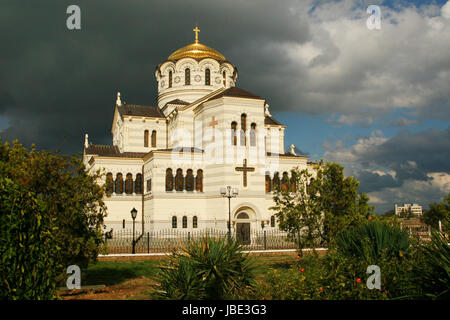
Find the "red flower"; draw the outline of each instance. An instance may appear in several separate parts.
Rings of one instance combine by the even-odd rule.
[[[300,256],[298,254],[297,259],[300,259]]]
[[[323,288],[321,287],[318,289],[321,291],[323,291]]]
[[[263,296],[262,299],[263,300],[265,300]]]
[[[302,269],[298,269],[302,272],[306,271],[303,269]]]
[[[356,281],[357,283],[361,283],[361,279],[359,278],[357,278]]]

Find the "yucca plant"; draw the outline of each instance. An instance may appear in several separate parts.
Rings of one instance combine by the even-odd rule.
[[[417,265],[415,271],[416,279],[420,284],[422,292],[422,298],[437,299],[441,299],[450,300],[450,251],[449,240],[446,235],[438,231],[434,230],[432,232],[432,239],[430,243],[425,245],[422,247],[423,259],[423,263]],[[445,218],[447,219],[443,222],[444,230],[450,230],[450,218]]]
[[[198,240],[192,241],[184,248],[179,252],[172,253],[168,264],[161,266],[161,271],[158,277],[160,288],[159,292],[161,297],[171,299],[209,299],[213,300],[238,297],[241,292],[254,286],[255,268],[253,261],[247,255],[242,252],[242,246],[232,239],[228,240],[224,238],[213,238],[206,236]]]
[[[376,221],[369,221],[343,231],[336,239],[336,250],[345,256],[364,259],[368,263],[376,263],[381,256],[385,257],[397,257],[406,253],[409,247],[409,236],[407,232],[401,230],[400,228]]]

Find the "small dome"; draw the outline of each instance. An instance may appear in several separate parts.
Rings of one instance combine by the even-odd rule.
[[[198,42],[198,34],[200,30],[197,26],[193,30],[195,33],[195,42],[177,50],[171,54],[168,58],[168,60],[178,60],[183,58],[190,57],[195,59],[199,59],[210,58],[220,61],[225,61],[226,59],[222,54],[215,50]]]
[[[220,61],[225,61],[226,59],[222,54],[215,50],[207,46],[200,43],[193,43],[177,50],[171,54],[168,58],[168,60],[178,60],[183,58],[190,57],[196,59],[211,58]]]

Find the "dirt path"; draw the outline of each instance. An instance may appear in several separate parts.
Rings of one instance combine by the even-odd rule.
[[[150,292],[152,289],[152,285],[156,283],[144,276],[139,278],[129,280],[117,285],[109,286],[101,289],[89,290],[76,290],[59,292],[64,300],[146,300],[150,299]]]

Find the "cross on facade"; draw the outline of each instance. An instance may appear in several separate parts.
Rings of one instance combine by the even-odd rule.
[[[213,129],[213,132],[212,141],[215,141],[215,125],[219,124],[218,123],[217,119],[216,121],[215,118],[213,115],[212,120],[209,124],[209,127],[210,125]]]
[[[246,187],[247,185],[247,172],[254,172],[255,170],[255,168],[251,167],[247,167],[247,159],[244,159],[243,166],[244,167],[236,167],[235,170],[238,171],[242,171],[243,173],[243,186]]]
[[[195,33],[195,43],[198,43],[198,34],[200,31],[200,29],[196,26],[193,30]]]

